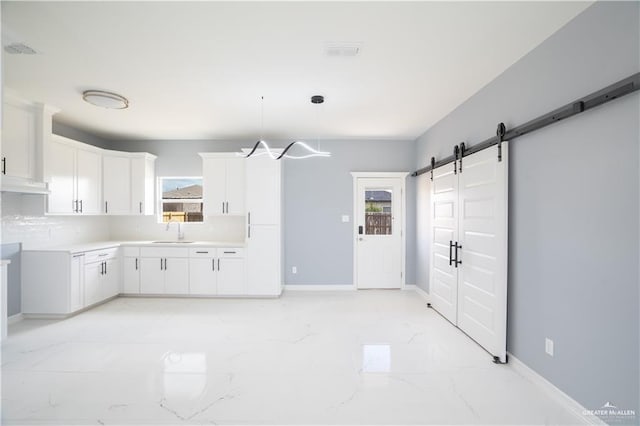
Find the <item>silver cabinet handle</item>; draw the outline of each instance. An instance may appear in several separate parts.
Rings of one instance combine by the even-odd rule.
[[[135,258],[135,270],[136,270],[140,269],[138,267],[138,258]]]
[[[139,202],[139,213],[142,214],[143,212],[143,203],[141,202]]]
[[[109,202],[105,201],[105,213],[108,213],[108,203]]]
[[[163,259],[160,259],[160,269],[163,270]]]
[[[212,271],[215,271],[215,259],[212,259]]]
[[[217,267],[218,265],[218,271],[220,271],[220,259],[218,259],[217,263],[218,263]]]

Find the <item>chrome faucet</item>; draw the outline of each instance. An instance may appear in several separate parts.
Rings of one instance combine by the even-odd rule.
[[[184,239],[184,232],[182,228],[182,222],[175,222],[169,221],[171,222],[167,222],[166,229],[166,231],[169,231],[171,223],[177,223],[178,239],[180,241]]]

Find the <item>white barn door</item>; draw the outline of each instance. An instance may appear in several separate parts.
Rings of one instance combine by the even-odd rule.
[[[451,244],[458,240],[458,179],[454,171],[454,164],[449,164],[434,170],[431,186],[431,258],[430,289],[432,306],[448,320],[455,325],[457,324],[457,301],[458,295],[457,270],[450,260]]]
[[[462,170],[454,175],[452,165],[447,165],[435,170],[432,185],[432,229],[431,292],[432,306],[446,318],[472,338],[501,362],[506,362],[507,269],[508,251],[508,142],[502,142],[502,161],[498,161],[498,148],[494,146],[463,158]]]
[[[462,330],[502,362],[506,362],[507,279],[508,175],[508,143],[502,142],[502,161],[497,160],[497,147],[492,147],[463,158],[463,171],[459,175],[459,202],[460,210],[459,245],[462,246],[460,257],[462,262],[459,266],[458,307],[458,327]]]

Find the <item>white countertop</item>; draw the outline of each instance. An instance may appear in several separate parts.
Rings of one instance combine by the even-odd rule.
[[[166,247],[179,247],[183,248],[198,247],[223,247],[236,248],[245,246],[245,242],[213,241],[204,241],[176,242],[172,242],[169,240],[157,240],[160,242],[146,241],[106,241],[67,245],[58,246],[25,250],[26,251],[48,251],[69,252],[71,254],[124,246]]]

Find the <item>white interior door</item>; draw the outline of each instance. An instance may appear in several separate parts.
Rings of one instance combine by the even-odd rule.
[[[386,288],[402,288],[402,196],[402,178],[367,178],[359,177],[356,184],[356,242],[356,277],[358,289]]]
[[[430,290],[432,307],[455,325],[457,324],[458,274],[458,270],[453,262],[454,245],[458,239],[458,175],[454,172],[455,164],[449,164],[444,166],[434,169],[433,178],[431,185],[431,259]]]
[[[489,148],[471,155],[463,159],[463,171],[459,175],[459,205],[460,210],[459,230],[460,260],[458,286],[458,327],[500,360],[506,362],[507,273],[508,185],[508,143],[502,142],[502,161],[497,160],[497,147]]]

